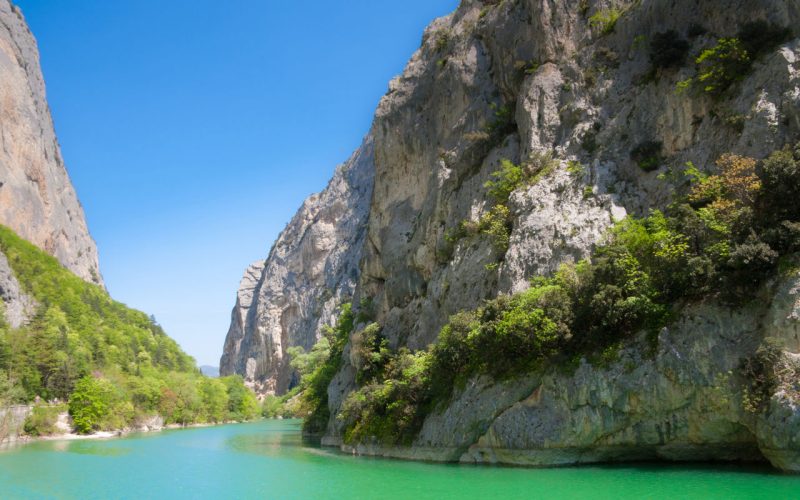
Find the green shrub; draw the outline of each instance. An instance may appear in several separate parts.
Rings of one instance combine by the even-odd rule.
[[[657,69],[664,69],[678,67],[682,66],[685,61],[691,47],[690,43],[682,37],[674,30],[669,30],[654,35],[651,41],[649,55],[652,66]]]
[[[697,81],[705,92],[718,98],[733,84],[743,79],[747,75],[756,59],[772,50],[791,37],[791,30],[763,21],[754,21],[743,25],[735,38],[720,38],[715,46],[704,50],[696,60],[698,71]]]
[[[324,432],[330,416],[328,405],[328,387],[341,366],[344,347],[353,331],[355,318],[351,304],[344,304],[335,327],[328,327],[323,330],[323,337],[313,349],[319,355],[316,359],[319,364],[308,366],[308,371],[301,378],[301,399],[299,411],[306,416],[303,425],[303,432],[308,435],[318,435]],[[323,361],[319,362],[322,356],[327,351]]]
[[[237,375],[231,375],[220,379],[227,391],[227,398],[228,420],[239,421],[246,421],[254,419],[259,413],[259,404],[253,392],[244,386],[241,376]]]
[[[603,9],[598,11],[589,18],[589,23],[591,27],[598,29],[601,34],[606,35],[614,32],[616,24],[623,12],[617,8],[609,8],[607,9]]]
[[[34,406],[31,412],[26,418],[23,425],[23,429],[26,434],[34,437],[41,436],[46,436],[54,434],[57,430],[56,425],[58,420],[59,414],[67,410],[67,405],[43,405],[39,404]]]
[[[764,222],[765,230],[776,227],[787,221],[795,221],[800,220],[800,195],[800,146],[793,149],[787,148],[774,152],[759,165],[759,177],[763,185],[763,195],[759,201],[758,211]],[[792,249],[784,246],[784,251]]]
[[[777,226],[788,228],[800,243],[800,209],[796,207],[800,146],[775,152],[757,166],[755,160],[733,155],[720,156],[713,174],[705,174],[690,164],[682,177],[689,180],[688,190],[664,211],[655,211],[645,218],[629,217],[616,225],[590,261],[562,266],[552,278],[535,278],[528,290],[510,297],[501,296],[472,311],[464,311],[452,316],[434,344],[424,351],[412,353],[406,350],[381,352],[380,368],[371,367],[361,379],[363,385],[348,397],[339,416],[348,442],[356,443],[374,439],[387,444],[408,444],[418,434],[426,415],[447,403],[455,390],[480,373],[499,379],[518,376],[552,363],[563,366],[583,356],[605,367],[616,360],[621,345],[640,331],[657,332],[668,323],[682,303],[707,298],[739,302],[753,299],[755,289],[776,272],[778,258],[790,250],[770,243],[769,237]],[[751,359],[743,361],[742,373],[749,384],[744,396],[745,407],[754,412],[763,407],[775,388],[774,369],[780,351],[764,347]]]
[[[95,378],[87,375],[76,382],[74,390],[69,399],[69,412],[73,420],[74,426],[77,432],[84,434],[103,429],[107,420],[114,408],[122,402],[123,398],[119,390],[108,380]]]
[[[753,355],[741,361],[740,369],[747,382],[746,386],[743,392],[743,405],[746,411],[753,413],[758,413],[764,411],[777,387],[778,381],[774,367],[781,358],[783,350],[781,345],[777,340],[769,338],[764,340]]]
[[[729,126],[735,131],[742,134],[747,119],[746,115],[738,113],[732,113],[723,117],[724,123]]]
[[[698,74],[697,79],[705,92],[718,97],[734,83],[743,79],[749,70],[752,63],[752,59],[739,39],[735,38],[721,38],[714,47],[704,50],[696,60],[698,67]]]
[[[230,400],[229,392],[240,392],[239,387],[245,388],[242,380],[238,380],[233,383],[229,381],[227,385],[225,379],[211,378],[203,378],[199,384],[199,395],[201,400],[202,414],[202,421],[213,423],[220,423],[232,419],[228,412]],[[247,403],[243,404],[239,402],[240,407],[244,406],[245,408],[238,416],[248,420],[256,416],[248,413]],[[246,397],[250,403],[255,397],[250,391],[246,391],[252,396]],[[229,387],[237,387],[232,391]]]
[[[598,148],[597,136],[600,131],[602,127],[601,122],[595,122],[590,129],[585,132],[581,142],[581,147],[586,153],[590,155],[594,155]]]
[[[371,323],[363,329],[353,334],[351,338],[351,358],[354,362],[354,367],[357,371],[356,382],[359,386],[381,373],[390,356],[390,352],[387,339],[382,336],[380,326],[376,323]]]
[[[345,423],[344,442],[349,443],[358,443],[374,438],[387,445],[400,444],[409,445],[421,426],[425,415],[422,403],[428,399],[430,380],[428,376],[429,353],[423,352],[412,354],[406,349],[401,349],[399,353],[392,358],[386,369],[386,380],[373,382],[349,394],[344,403],[338,418]]]
[[[694,22],[689,25],[687,31],[687,35],[691,38],[695,38],[703,35],[707,33],[708,31],[704,26],[698,23]]]
[[[119,429],[131,426],[136,418],[161,414],[167,422],[183,424],[228,419],[219,412],[219,388],[199,373],[192,358],[185,354],[152,318],[112,300],[102,288],[85,282],[61,266],[58,261],[19,237],[6,227],[0,225],[0,249],[7,257],[14,273],[27,293],[35,299],[38,307],[30,323],[16,330],[0,324],[0,381],[0,398],[16,402],[28,402],[37,398],[70,400],[70,412],[74,414],[78,431],[84,433],[102,429]],[[242,382],[236,381],[242,390],[246,390]]]
[[[303,387],[298,385],[286,393],[280,396],[270,395],[265,396],[262,405],[262,415],[266,418],[297,418],[303,416],[301,408],[301,399],[302,395],[298,396]]]
[[[489,237],[493,247],[499,255],[503,256],[508,249],[513,228],[513,216],[507,204],[512,192],[524,186],[534,184],[544,177],[551,174],[559,164],[558,160],[553,159],[552,152],[538,152],[531,155],[528,161],[521,165],[517,165],[506,159],[501,160],[500,168],[491,174],[491,178],[483,184],[490,198],[494,201],[494,205],[477,221],[463,220],[458,226],[445,232],[444,243],[440,246],[438,255],[440,261],[447,262],[451,258],[456,242],[461,238],[478,234],[483,234]]]
[[[583,177],[588,169],[583,164],[578,161],[570,160],[567,165],[567,171],[572,177],[579,178]]]
[[[508,249],[510,242],[510,237],[513,226],[513,219],[510,211],[508,207],[501,204],[496,205],[480,219],[479,226],[481,233],[487,235],[490,239],[494,248],[500,255],[504,255]]]
[[[448,47],[452,38],[452,34],[450,30],[445,28],[440,30],[436,33],[434,47],[435,52],[441,52],[445,51]]]
[[[491,174],[491,180],[487,181],[484,185],[489,195],[497,203],[505,203],[509,198],[511,193],[522,185],[524,180],[524,173],[522,167],[504,158],[501,162],[500,169]]]

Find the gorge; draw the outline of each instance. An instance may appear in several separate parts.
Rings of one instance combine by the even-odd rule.
[[[221,362],[222,374],[238,373],[261,394],[284,394],[302,381],[291,365],[291,348],[311,349],[323,336],[329,352],[328,376],[314,379],[309,432],[321,436],[323,444],[362,454],[441,461],[530,465],[556,465],[627,460],[767,460],[781,470],[798,470],[797,356],[798,352],[798,275],[793,244],[761,248],[768,269],[744,286],[748,301],[726,297],[736,269],[756,269],[757,254],[734,261],[751,241],[745,231],[716,247],[720,219],[727,221],[726,232],[742,224],[741,214],[765,209],[765,160],[783,158],[793,172],[792,149],[800,136],[797,24],[800,4],[794,0],[724,1],[463,1],[455,12],[432,22],[402,75],[391,81],[363,144],[322,193],[309,198],[278,239],[266,260],[250,267],[243,278]],[[622,245],[648,281],[667,270],[644,260],[664,257],[663,242],[644,252],[618,224],[627,216],[653,235],[666,223],[687,256],[689,241],[701,241],[696,258],[719,262],[675,288],[646,294],[666,316],[634,308],[641,297],[623,295],[611,300],[610,315],[634,307],[631,321],[614,323],[595,340],[594,327],[576,330],[574,318],[561,338],[541,340],[532,319],[555,314],[536,286],[559,287],[569,295],[582,287],[583,259],[602,262],[603,248]],[[529,364],[514,372],[492,373],[492,361],[474,361],[506,320],[521,312],[527,315],[509,328],[536,345]],[[431,395],[446,348],[460,348],[455,377],[439,399]],[[346,303],[354,304],[335,335],[322,333]],[[704,236],[691,240],[685,213],[704,220]],[[753,199],[735,198],[737,179],[750,184]],[[558,270],[578,264],[577,286]],[[793,231],[795,214],[776,224]],[[707,191],[730,180],[730,189]],[[560,272],[556,281],[535,281]]]
[[[65,168],[46,97],[37,45],[19,8],[6,0],[0,0],[0,240],[0,436],[0,443],[55,435],[123,433],[135,430],[159,430],[165,426],[253,419],[259,411],[255,397],[236,376],[219,380],[203,377],[192,359],[168,336],[154,318],[113,300],[106,291],[99,268],[97,249],[87,227],[84,212]]]
[[[122,210],[113,198],[126,190],[146,225],[158,226],[176,242],[180,224],[197,226],[207,239],[157,244],[149,231],[131,246],[138,260],[124,263],[133,278],[161,252],[171,254],[163,275],[143,286],[145,295],[176,280],[195,294],[171,294],[169,305],[183,310],[186,352],[154,317],[115,300],[120,282],[104,259],[105,280],[88,220],[95,221],[83,184],[68,175],[47,99],[37,43],[18,5],[0,2],[0,498],[386,497],[619,497],[666,496],[737,498],[792,496],[800,469],[800,36],[800,0],[460,0],[454,12],[432,21],[402,73],[391,80],[357,149],[335,170],[323,190],[306,198],[265,255],[247,267],[236,291],[219,360],[194,359],[208,312],[198,297],[211,294],[225,252],[201,254],[198,240],[234,249],[268,216],[279,217],[273,195],[293,182],[308,186],[315,138],[307,119],[257,116],[303,135],[290,145],[248,117],[210,116],[200,100],[239,110],[283,100],[332,119],[314,104],[332,97],[330,80],[314,81],[322,99],[297,103],[269,87],[256,97],[232,83],[271,81],[254,68],[283,56],[262,32],[248,34],[264,51],[247,52],[241,20],[260,13],[279,25],[281,4],[197,5],[202,24],[181,5],[159,4],[173,15],[155,18],[152,5],[98,3],[128,50],[95,64],[123,68],[103,85],[129,85],[149,99],[156,83],[176,92],[145,106],[146,128],[165,128],[149,143],[140,129],[125,140],[169,158],[151,165],[137,157],[100,207]],[[318,34],[309,7],[298,8],[306,34],[286,22],[291,38],[278,34],[288,61],[308,52],[290,50]],[[264,73],[280,81],[300,65],[322,73],[324,65],[301,59]],[[197,65],[183,71],[166,40],[186,44]],[[269,164],[276,143],[297,157],[295,165]],[[127,66],[139,62],[156,78],[143,84]],[[160,183],[159,190],[136,193],[132,178]],[[219,163],[195,165],[188,143]],[[216,209],[230,233],[216,232],[208,214]],[[134,25],[154,33],[149,41],[120,28]],[[173,193],[157,207],[144,207],[156,193]],[[164,207],[185,204],[189,222]],[[176,113],[170,102],[179,101],[198,113]],[[201,45],[205,38],[225,38],[231,45]],[[167,126],[166,114],[176,114],[179,131]],[[196,67],[210,68],[213,77],[202,79]],[[257,192],[247,206],[232,203]],[[143,104],[131,98],[125,112]]]

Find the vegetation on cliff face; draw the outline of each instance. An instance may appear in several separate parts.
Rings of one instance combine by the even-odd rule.
[[[111,299],[101,287],[87,283],[62,267],[57,261],[4,226],[0,226],[0,247],[25,292],[36,301],[37,309],[27,325],[16,329],[0,323],[0,400],[12,403],[26,403],[35,399],[67,401],[77,429],[81,432],[128,427],[155,415],[162,415],[166,423],[218,422],[253,418],[259,412],[255,396],[244,386],[240,377],[209,379],[202,376],[194,365],[194,360],[182,351],[154,320]],[[33,421],[31,433],[41,433]],[[53,420],[43,417],[38,420],[43,422]]]
[[[328,404],[328,388],[333,378],[341,367],[344,348],[353,330],[356,319],[350,303],[343,305],[339,318],[335,326],[325,328],[322,337],[308,354],[300,347],[294,348],[290,353],[293,359],[291,365],[301,374],[301,382],[298,391],[302,391],[298,413],[304,416],[303,432],[308,435],[320,435],[325,431],[330,415]]]
[[[442,256],[445,260],[449,260],[452,256],[455,244],[461,239],[477,235],[482,235],[488,237],[498,257],[502,259],[508,249],[514,222],[508,203],[512,192],[524,186],[534,185],[543,178],[551,174],[559,164],[558,160],[554,159],[551,152],[533,153],[528,160],[518,165],[506,159],[501,160],[498,170],[492,173],[491,178],[483,185],[493,205],[477,221],[467,220],[460,221],[459,225],[446,233],[445,238],[447,244]]]
[[[758,287],[777,271],[779,260],[800,250],[800,153],[800,145],[775,152],[763,161],[732,155],[721,156],[714,175],[705,175],[691,165],[676,177],[677,200],[664,211],[654,211],[644,219],[631,217],[617,223],[591,260],[564,266],[551,278],[535,278],[530,289],[513,296],[500,296],[476,310],[457,313],[442,330],[436,343],[427,350],[413,353],[404,348],[387,354],[379,337],[367,345],[376,348],[358,356],[379,359],[379,369],[361,370],[356,378],[360,388],[349,395],[338,417],[344,424],[346,442],[355,443],[375,439],[384,444],[408,444],[417,435],[426,415],[448,401],[454,389],[475,375],[485,374],[499,380],[530,372],[546,364],[568,366],[582,356],[601,363],[613,356],[617,346],[643,329],[656,333],[685,302],[707,298],[734,305],[749,301]],[[761,357],[743,364],[743,375],[758,373],[751,392],[756,407],[759,388],[769,382],[769,368]]]
[[[792,33],[791,29],[768,23],[762,20],[742,24],[735,37],[719,38],[715,45],[705,49],[694,59],[697,73],[695,78],[680,82],[679,88],[685,89],[694,83],[706,93],[718,98],[735,83],[744,79],[757,59],[789,39]],[[656,58],[651,52],[651,59],[656,66],[663,59],[664,55],[673,53],[676,45],[680,43],[673,38],[671,44],[661,45]]]

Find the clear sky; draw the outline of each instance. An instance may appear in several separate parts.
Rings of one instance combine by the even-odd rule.
[[[368,130],[377,101],[419,45],[424,27],[434,18],[451,12],[458,0],[309,0],[305,1],[277,0],[16,0],[38,41],[51,109],[65,160],[99,249],[102,273],[113,298],[153,315],[198,363],[217,366],[241,274],[249,263],[266,256],[274,240],[307,195],[322,189],[338,164],[346,160]]]

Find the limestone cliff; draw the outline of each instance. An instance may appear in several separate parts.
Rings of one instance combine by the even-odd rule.
[[[283,393],[296,382],[287,360],[286,349],[295,345],[308,349],[318,340],[321,327],[334,321],[337,307],[352,297],[358,275],[358,266],[366,233],[365,228],[374,172],[372,139],[368,137],[350,160],[338,168],[332,180],[322,192],[309,197],[278,238],[266,260],[257,262],[248,267],[242,279],[220,363],[220,375],[236,374],[244,376],[246,383],[261,393]]]
[[[93,283],[102,284],[96,246],[89,233],[83,211],[64,165],[46,98],[36,42],[27,26],[20,10],[5,0],[0,0],[0,142],[0,223],[12,228],[18,234],[54,256],[66,267],[82,278]]]
[[[366,222],[366,237],[330,245],[341,252],[344,244],[364,243],[351,254],[360,256],[354,298],[371,300],[373,312],[392,348],[421,349],[432,343],[451,314],[478,306],[485,299],[526,289],[532,276],[550,274],[562,263],[587,258],[615,219],[665,205],[671,188],[657,176],[689,161],[703,167],[728,152],[760,158],[800,137],[800,40],[794,38],[759,58],[726,100],[716,100],[701,92],[679,92],[679,83],[695,73],[692,64],[652,73],[648,51],[653,34],[673,29],[690,43],[691,60],[718,37],[732,36],[742,24],[757,19],[792,28],[800,23],[800,0],[635,1],[464,0],[454,13],[433,22],[402,75],[393,80],[378,108],[372,128],[374,182]],[[530,464],[548,464],[643,458],[745,458],[764,455],[781,468],[797,469],[798,404],[790,389],[774,396],[769,412],[757,419],[741,410],[742,381],[733,373],[737,365],[765,336],[783,338],[788,374],[798,351],[796,317],[793,277],[765,289],[762,309],[732,310],[710,303],[686,312],[659,336],[655,357],[640,360],[642,345],[631,345],[617,364],[601,369],[584,363],[573,376],[549,372],[502,383],[476,378],[441,412],[429,416],[411,448],[387,448],[368,442],[349,448],[361,452],[413,458]],[[515,223],[501,258],[490,241],[479,236],[451,237],[464,221],[476,221],[491,208],[484,184],[505,158],[523,164],[546,155],[552,155],[557,164],[542,171],[538,181],[513,192],[508,203]],[[341,424],[336,418],[345,396],[357,386],[347,346],[342,368],[329,387],[330,419],[324,444],[342,444]],[[660,144],[655,172],[637,166],[637,146]],[[281,315],[267,314],[249,328],[275,328]],[[253,355],[253,370],[266,365]],[[274,267],[264,277],[288,272]]]

